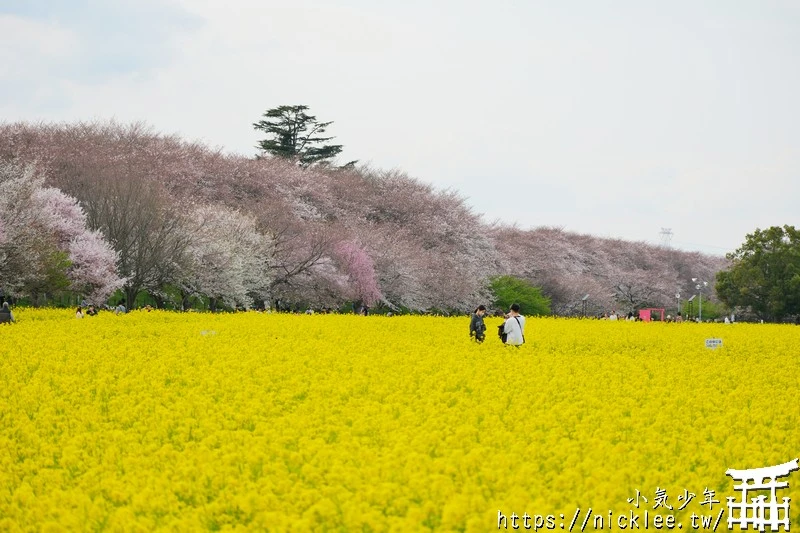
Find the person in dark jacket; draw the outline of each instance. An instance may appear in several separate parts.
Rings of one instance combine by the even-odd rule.
[[[11,323],[15,322],[14,317],[9,307],[8,302],[3,302],[2,307],[0,310],[0,323]]]
[[[470,327],[470,337],[480,343],[485,339],[485,335],[486,327],[483,318],[486,312],[486,309],[484,305],[479,305],[471,316]]]

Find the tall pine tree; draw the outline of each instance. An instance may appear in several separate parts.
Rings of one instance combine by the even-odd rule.
[[[285,106],[278,107],[267,110],[263,115],[263,119],[253,124],[255,129],[263,131],[268,134],[267,138],[259,142],[258,146],[262,151],[271,155],[297,161],[302,167],[306,167],[317,164],[329,164],[342,150],[342,145],[324,144],[335,137],[324,137],[327,128],[333,122],[318,122],[316,117],[307,114],[308,107],[303,105]]]

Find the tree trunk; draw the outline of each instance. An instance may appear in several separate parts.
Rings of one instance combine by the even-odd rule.
[[[128,311],[133,310],[136,299],[139,292],[139,288],[135,287],[125,287],[124,291],[125,293],[125,306]]]

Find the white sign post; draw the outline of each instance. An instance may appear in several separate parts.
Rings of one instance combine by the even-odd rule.
[[[710,338],[705,340],[705,346],[708,348],[714,349],[718,347],[722,346],[722,339],[716,338]]]

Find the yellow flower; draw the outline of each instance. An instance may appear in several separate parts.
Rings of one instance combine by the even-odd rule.
[[[552,515],[568,526],[576,508],[617,515],[633,508],[627,500],[640,491],[652,509],[656,488],[664,488],[679,520],[688,528],[690,513],[709,514],[699,503],[708,487],[723,504],[736,493],[725,471],[778,464],[797,458],[800,439],[800,406],[796,400],[800,370],[800,329],[788,326],[641,323],[530,319],[523,348],[510,350],[491,337],[482,346],[469,342],[465,318],[257,314],[133,313],[120,317],[105,313],[76,322],[61,310],[21,309],[17,324],[0,330],[0,529],[14,531],[52,530],[173,531],[212,529],[265,530],[482,531],[497,528],[498,515]],[[792,474],[782,495],[799,501],[800,474]],[[724,346],[710,351],[703,340],[722,337]],[[697,497],[678,513],[684,489]],[[800,505],[790,508],[793,525],[798,525]]]

